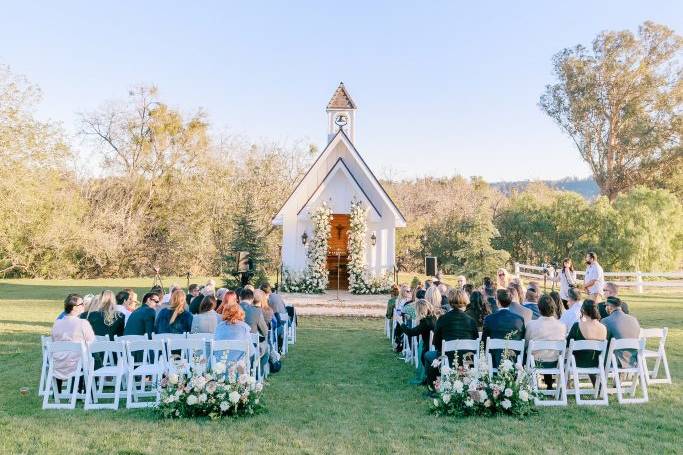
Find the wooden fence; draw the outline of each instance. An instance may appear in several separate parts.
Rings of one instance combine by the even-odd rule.
[[[636,271],[634,272],[604,272],[605,280],[613,282],[619,286],[624,287],[632,287],[636,288],[637,292],[642,293],[645,287],[654,287],[683,288],[683,272],[644,272]],[[530,265],[514,262],[514,272],[517,276],[536,279],[543,280],[544,276],[544,267]],[[577,279],[582,280],[586,271],[576,271]]]

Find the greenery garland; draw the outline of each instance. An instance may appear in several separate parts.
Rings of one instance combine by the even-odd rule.
[[[365,258],[367,226],[367,216],[361,202],[355,200],[351,202],[350,217],[350,226],[348,234],[349,238],[348,245],[349,258],[348,262],[349,282],[349,291],[354,294],[379,294],[388,292],[392,284],[391,279],[387,275],[377,276],[371,276],[367,269]]]

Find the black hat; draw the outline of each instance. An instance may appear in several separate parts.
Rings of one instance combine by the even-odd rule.
[[[621,306],[621,300],[617,297],[613,296],[609,296],[608,298],[607,296],[606,302],[608,305],[617,306],[617,307]]]

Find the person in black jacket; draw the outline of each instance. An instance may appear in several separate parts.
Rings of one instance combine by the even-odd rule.
[[[508,292],[505,288],[497,290],[498,311],[489,315],[484,319],[482,335],[482,341],[486,343],[487,338],[496,339],[504,339],[508,336],[510,340],[519,340],[524,339],[525,333],[525,328],[524,319],[520,316],[510,311],[509,308],[512,301]],[[502,353],[501,350],[491,350],[493,367],[497,368]]]
[[[144,295],[141,306],[131,313],[125,326],[124,335],[142,335],[146,334],[149,338],[154,332],[154,327],[156,315],[156,308],[159,304],[161,298],[159,293],[150,292]]]
[[[106,290],[101,293],[98,304],[96,308],[91,308],[86,312],[81,314],[80,318],[88,320],[92,327],[95,335],[102,336],[107,336],[113,341],[115,335],[120,336],[124,334],[125,318],[124,314],[116,310],[116,301],[113,291]]]
[[[437,320],[434,332],[433,343],[436,350],[425,353],[424,358],[425,363],[428,367],[427,376],[427,384],[430,385],[435,381],[439,371],[438,367],[433,366],[433,361],[440,356],[442,344],[442,341],[448,341],[460,339],[476,340],[479,336],[476,322],[464,312],[469,301],[468,297],[465,291],[458,289],[450,289],[448,295],[449,303],[453,309],[443,315]],[[450,362],[453,363],[453,358],[456,353],[450,352],[448,356]],[[467,352],[457,352],[459,358],[467,354]]]
[[[425,353],[429,351],[430,339],[431,332],[435,329],[435,325],[437,320],[432,306],[425,299],[420,299],[415,302],[416,310],[416,318],[419,322],[413,328],[409,327],[405,324],[401,324],[401,331],[409,337],[416,336],[420,336],[423,343],[420,358],[426,370],[427,366],[424,360]]]

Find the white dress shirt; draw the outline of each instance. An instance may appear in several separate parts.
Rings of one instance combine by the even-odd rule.
[[[531,340],[558,341],[566,340],[567,330],[564,324],[554,317],[540,316],[538,319],[529,321],[526,325],[525,338],[527,342]],[[534,359],[539,361],[548,362],[556,361],[558,357],[557,351],[551,350],[534,351]]]
[[[584,283],[587,283],[593,280],[596,280],[594,284],[587,289],[588,294],[602,294],[604,285],[604,275],[603,268],[597,262],[593,262],[587,269],[585,273],[584,279]]]
[[[566,326],[567,334],[570,329],[574,324],[580,320],[581,312],[582,301],[577,301],[568,308],[561,316],[560,321]]]

